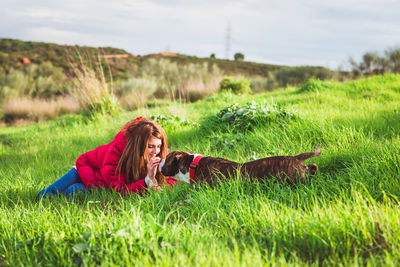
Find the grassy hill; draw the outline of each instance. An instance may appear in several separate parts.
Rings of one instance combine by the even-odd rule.
[[[140,265],[176,266],[301,265],[397,265],[400,259],[400,212],[399,208],[400,186],[400,75],[383,75],[351,82],[342,83],[311,80],[302,86],[251,96],[239,96],[228,94],[214,94],[204,100],[189,104],[172,103],[166,106],[120,114],[116,117],[101,117],[90,119],[81,115],[68,115],[55,120],[29,126],[0,128],[0,243],[0,265],[50,265],[65,266],[81,264],[90,265]],[[213,188],[202,186],[193,187],[181,185],[161,193],[151,192],[143,197],[135,195],[122,197],[111,191],[94,191],[68,199],[63,197],[38,202],[34,199],[38,191],[47,186],[69,170],[79,155],[111,140],[125,123],[139,115],[152,116],[162,124],[167,133],[170,150],[181,149],[242,162],[273,155],[293,155],[314,149],[317,144],[321,144],[322,155],[307,162],[319,165],[318,176],[296,185],[272,183],[225,182]],[[221,111],[234,103],[241,111],[231,106],[231,120],[221,120]]]
[[[147,60],[151,58],[167,58],[172,61],[180,64],[199,63],[211,63],[215,64],[222,70],[228,74],[257,75],[266,76],[270,73],[282,69],[287,69],[291,67],[270,64],[266,64],[243,61],[235,61],[222,59],[208,58],[201,58],[179,54],[175,56],[163,56],[159,54],[142,55],[133,55],[122,49],[107,47],[95,47],[60,45],[52,43],[23,41],[19,40],[0,38],[0,64],[3,68],[18,67],[24,64],[24,58],[28,58],[31,63],[39,64],[50,62],[57,67],[62,67],[66,72],[70,73],[70,68],[69,61],[75,62],[80,60],[77,56],[77,51],[86,56],[93,61],[97,60],[98,55],[127,55],[130,57],[122,58],[113,58],[106,61],[110,64],[114,78],[126,78],[126,72],[135,66],[140,66]],[[311,67],[318,71],[330,71],[325,68],[321,67]]]
[[[50,62],[53,66],[62,68],[65,73],[72,75],[71,64],[80,62],[79,53],[86,62],[86,60],[94,62],[98,60],[98,55],[117,55],[124,54],[128,55],[129,53],[122,49],[107,47],[96,48],[96,47],[62,45],[51,43],[25,41],[10,39],[0,38],[0,65],[3,69],[7,70],[12,67],[16,68],[20,68],[25,65],[34,64],[38,64],[38,65]],[[126,71],[131,68],[137,65],[135,57],[131,56],[126,58],[116,58],[108,61],[112,72],[115,78],[122,78],[126,77]],[[102,59],[102,63],[106,66],[106,61]]]

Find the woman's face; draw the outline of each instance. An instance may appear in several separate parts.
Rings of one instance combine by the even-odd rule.
[[[161,150],[162,140],[153,136],[151,136],[148,142],[147,151],[150,159],[156,156],[160,153]]]

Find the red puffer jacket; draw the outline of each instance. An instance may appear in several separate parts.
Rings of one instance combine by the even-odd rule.
[[[83,154],[77,159],[76,164],[77,170],[82,182],[86,188],[102,187],[107,188],[112,188],[117,191],[124,192],[130,192],[141,193],[146,190],[146,186],[144,178],[132,183],[128,183],[128,181],[124,174],[116,175],[116,171],[119,160],[126,144],[125,132],[127,127],[126,125],[115,137],[113,141],[108,144],[100,146],[93,150]],[[176,184],[176,180],[172,178],[167,178],[166,183],[171,185]],[[138,117],[135,121],[140,119],[143,117]]]

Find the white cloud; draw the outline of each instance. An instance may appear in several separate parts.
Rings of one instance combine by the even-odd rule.
[[[266,62],[297,65],[316,64],[332,67],[333,62],[341,62],[351,56],[356,58],[370,50],[382,50],[400,44],[400,22],[397,14],[400,9],[400,1],[392,0],[305,0],[301,1],[289,0],[248,0],[240,1],[216,0],[194,1],[172,0],[117,0],[113,1],[97,0],[44,1],[2,0],[6,2],[0,12],[0,34],[4,37],[41,41],[98,46],[106,45],[126,49],[130,52],[142,54],[158,52],[169,46],[171,50],[192,55],[205,56],[215,53],[221,58],[225,53],[225,39],[227,23],[230,22],[232,30],[231,53],[242,52],[249,59]]]
[[[51,42],[62,44],[68,44],[72,45],[75,44],[88,45],[92,45],[97,46],[98,41],[95,35],[84,34],[76,32],[70,31],[61,30],[50,27],[35,27],[33,28],[28,28],[25,33],[28,40],[39,41],[44,41],[41,38],[45,37],[46,40],[52,40]]]

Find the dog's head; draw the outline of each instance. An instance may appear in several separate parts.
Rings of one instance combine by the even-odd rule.
[[[159,171],[165,176],[175,177],[178,173],[185,174],[189,172],[189,169],[190,165],[193,160],[194,155],[189,152],[185,151],[172,151],[174,152],[169,153],[165,159],[162,159],[159,165]]]

